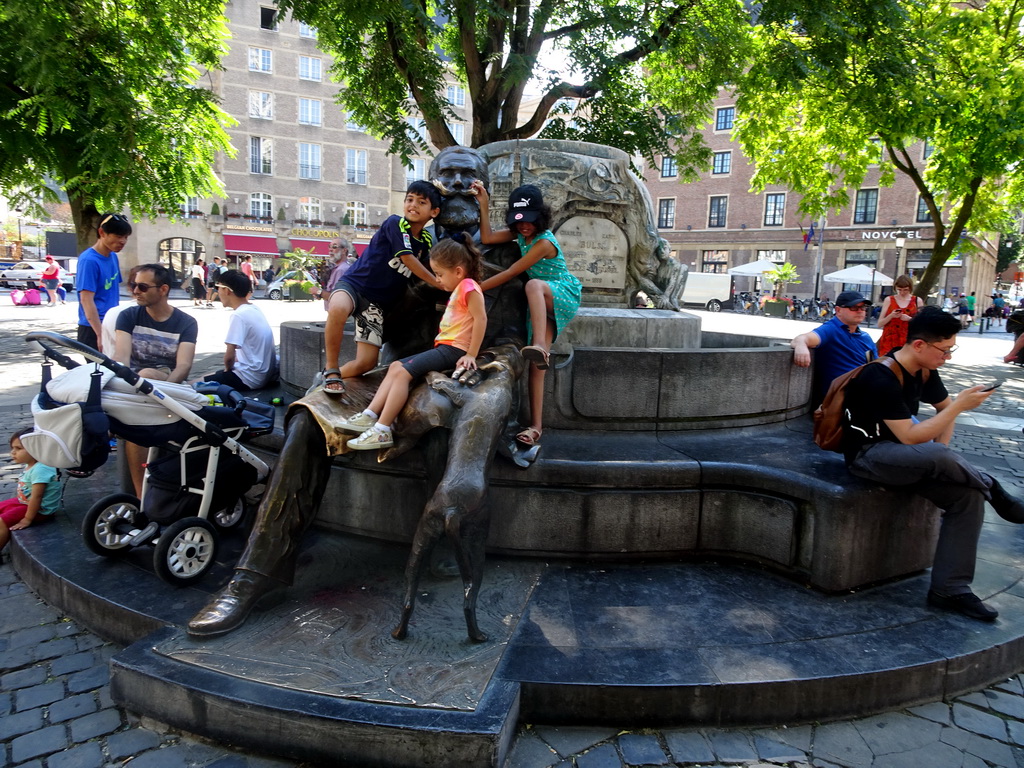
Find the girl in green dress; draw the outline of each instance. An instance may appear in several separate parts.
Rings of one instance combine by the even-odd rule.
[[[528,277],[525,288],[529,311],[530,344],[522,349],[523,357],[530,362],[529,385],[530,426],[518,434],[516,440],[531,447],[539,442],[542,432],[544,377],[549,364],[550,346],[557,335],[576,314],[581,300],[581,283],[568,269],[558,241],[550,231],[551,210],[543,201],[541,191],[534,185],[524,185],[514,190],[510,196],[506,221],[508,229],[492,230],[489,221],[489,196],[482,183],[476,180],[471,188],[477,196],[480,208],[480,239],[483,244],[495,244],[515,241],[519,246],[521,257],[505,270],[483,281],[480,286],[485,291],[498,286],[525,272]]]

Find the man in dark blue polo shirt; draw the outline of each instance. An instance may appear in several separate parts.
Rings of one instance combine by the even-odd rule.
[[[800,335],[792,340],[791,346],[794,350],[794,364],[803,367],[810,366],[810,349],[817,349],[812,396],[812,405],[816,407],[823,399],[833,379],[878,357],[876,345],[869,335],[859,327],[865,320],[870,303],[863,295],[856,291],[843,291],[838,297],[835,304],[835,317],[814,330]]]

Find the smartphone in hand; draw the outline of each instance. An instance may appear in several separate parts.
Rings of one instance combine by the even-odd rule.
[[[1000,386],[1002,382],[996,382],[982,389],[981,392],[989,392],[994,390]]]

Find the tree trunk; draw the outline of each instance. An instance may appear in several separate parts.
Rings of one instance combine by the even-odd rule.
[[[87,203],[81,196],[69,194],[69,202],[76,234],[78,252],[80,253],[92,246],[96,241],[100,214],[93,203]]]

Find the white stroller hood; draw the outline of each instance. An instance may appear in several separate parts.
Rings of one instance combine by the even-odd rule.
[[[102,394],[102,409],[109,416],[125,424],[140,426],[158,426],[176,422],[181,419],[153,398],[137,393],[130,384],[114,376],[113,372],[100,367],[103,387]],[[52,399],[61,403],[84,402],[88,397],[90,377],[97,365],[85,364],[67,371],[52,379],[45,388]],[[164,382],[155,382],[158,389],[168,397],[192,411],[197,411],[209,403],[209,398],[194,391],[189,385]]]

